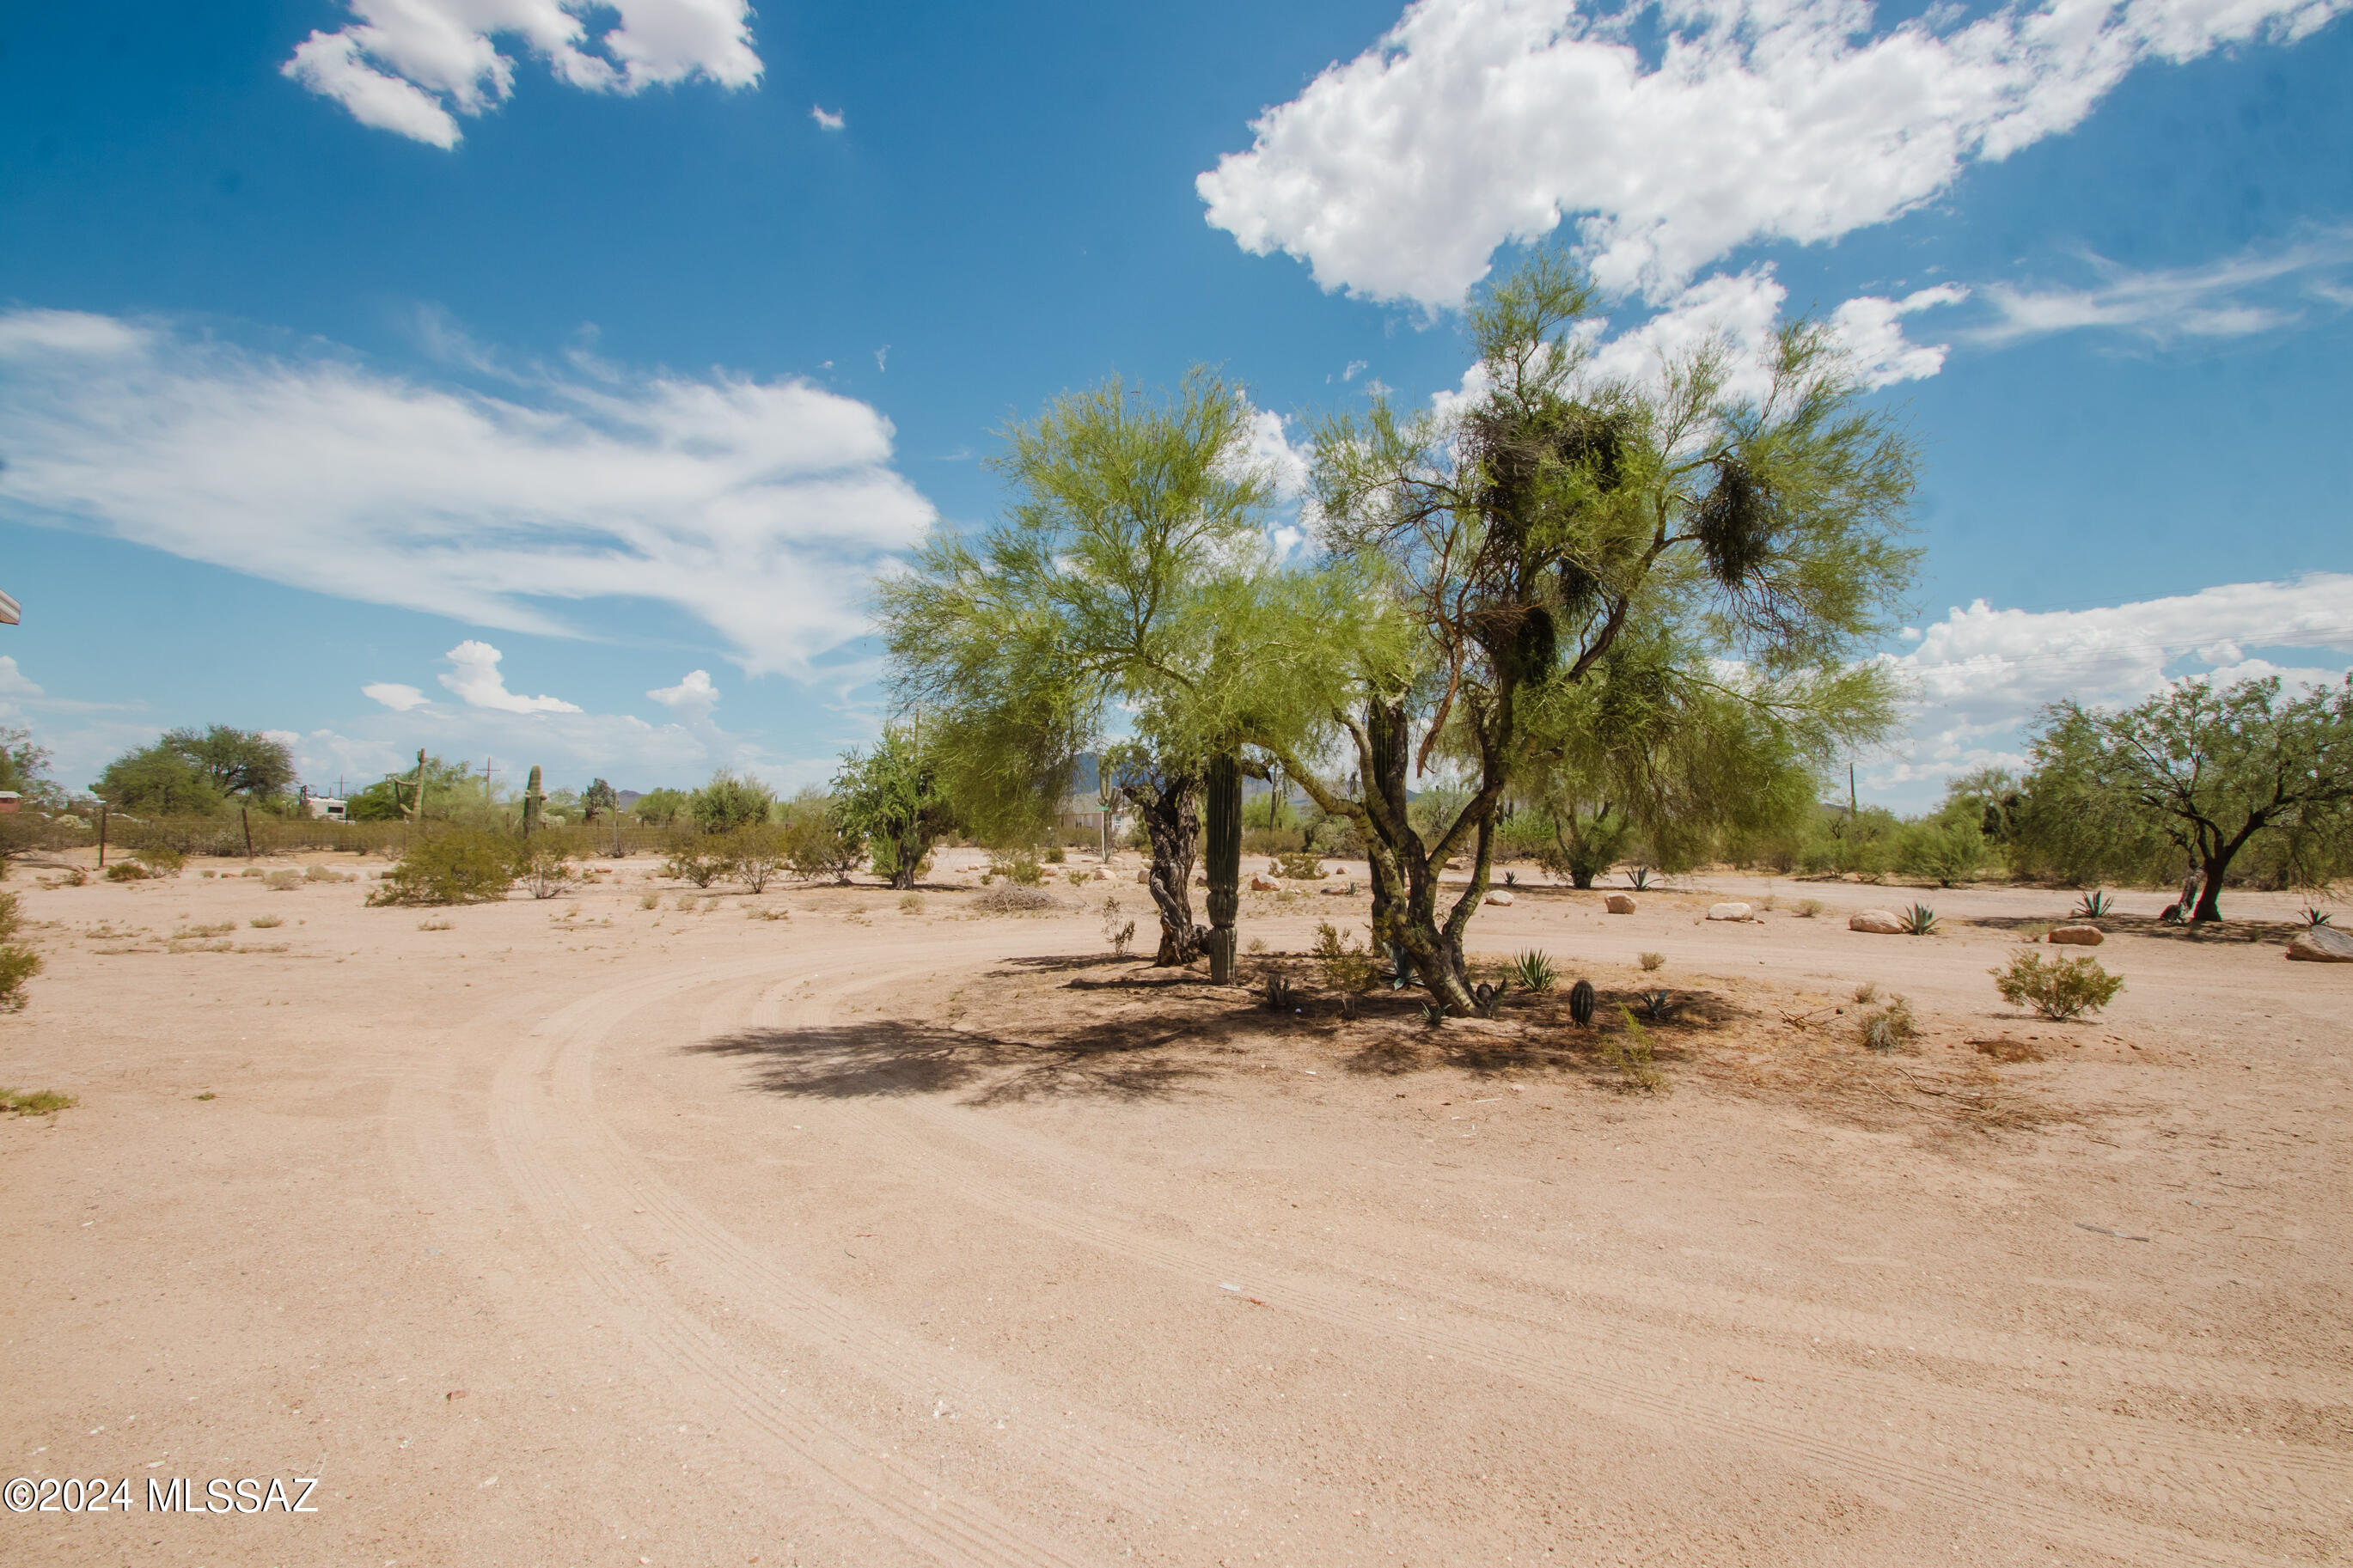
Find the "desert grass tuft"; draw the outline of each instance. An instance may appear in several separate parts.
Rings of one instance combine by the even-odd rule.
[[[1655,952],[1644,952],[1639,954],[1640,966],[1646,972],[1654,972],[1662,968],[1666,961],[1664,954]]]
[[[21,1116],[54,1115],[79,1104],[78,1098],[48,1090],[23,1091],[0,1088],[0,1110]]]
[[[1658,1094],[1666,1089],[1666,1079],[1654,1062],[1654,1041],[1629,1007],[1620,1006],[1622,1029],[1603,1038],[1602,1059],[1620,1072],[1627,1081],[1646,1093]]]

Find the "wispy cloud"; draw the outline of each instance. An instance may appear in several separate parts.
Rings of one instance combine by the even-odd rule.
[[[399,683],[377,682],[362,686],[362,695],[396,712],[406,712],[427,704],[429,700],[417,687]]]
[[[860,635],[871,572],[928,527],[934,510],[892,466],[892,426],[871,406],[795,377],[765,382],[720,372],[694,377],[605,365],[512,373],[501,395],[388,374],[344,354],[259,355],[160,325],[67,311],[0,311],[0,512],[26,521],[91,530],[321,593],[438,613],[483,626],[576,637],[627,617],[630,600],[671,604],[715,629],[747,671],[807,675],[815,659]]]
[[[447,149],[462,139],[457,116],[478,116],[506,100],[513,89],[516,62],[492,42],[494,37],[519,37],[559,80],[575,88],[628,95],[698,77],[734,89],[757,83],[763,68],[751,42],[749,0],[606,0],[593,7],[577,0],[344,0],[354,21],[334,31],[314,30],[281,67],[281,73],[313,92],[337,101],[361,123]],[[616,21],[593,32],[582,12],[615,13]]]
[[[838,111],[829,111],[820,106],[811,105],[810,117],[825,132],[838,132],[843,129],[846,121],[844,113]]]
[[[2088,252],[2083,258],[2099,280],[2086,287],[2034,289],[1997,283],[1980,290],[2000,319],[1973,331],[1976,339],[1994,345],[2056,332],[2098,329],[2128,331],[2162,343],[2185,338],[2228,338],[2266,332],[2298,321],[2315,306],[2333,312],[2353,305],[2353,288],[2343,275],[2353,267],[2353,228],[2340,226],[2283,247],[2250,251],[2199,267],[2137,271]]]

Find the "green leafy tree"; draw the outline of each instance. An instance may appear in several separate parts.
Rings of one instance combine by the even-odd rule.
[[[1011,426],[994,465],[1011,494],[1005,519],[976,540],[942,529],[928,541],[909,573],[884,582],[877,595],[901,710],[923,714],[930,752],[969,830],[993,843],[1033,843],[1069,786],[1077,756],[1123,739],[1140,745],[1113,782],[1140,816],[1155,856],[1149,884],[1162,923],[1161,963],[1186,963],[1203,947],[1187,888],[1200,826],[1198,796],[1216,757],[1232,757],[1242,737],[1214,693],[1247,666],[1254,639],[1246,585],[1267,568],[1261,527],[1271,484],[1250,461],[1251,408],[1235,385],[1197,371],[1172,397],[1156,398],[1117,380],[1057,399],[1034,421]]]
[[[690,797],[686,793],[673,788],[662,787],[642,794],[629,808],[641,823],[649,826],[668,827],[689,810]]]
[[[221,809],[227,799],[209,773],[175,747],[161,742],[125,753],[109,763],[93,787],[98,796],[118,810],[151,816],[209,815]]]
[[[214,724],[200,733],[190,727],[168,731],[158,744],[178,752],[200,769],[222,795],[260,800],[284,795],[292,788],[297,775],[290,744],[259,732]]]
[[[617,792],[608,782],[600,777],[595,779],[580,795],[578,803],[584,823],[593,823],[605,815],[619,810]]]
[[[887,726],[880,741],[870,750],[852,749],[845,753],[832,784],[834,813],[844,837],[860,839],[869,844],[877,874],[887,877],[893,889],[910,889],[937,839],[956,826],[956,815],[934,764],[924,756],[912,727]]]
[[[1356,822],[1371,861],[1377,935],[1452,1013],[1472,1011],[1463,939],[1489,885],[1497,809],[1527,762],[1526,729],[1535,706],[1567,688],[1610,679],[1612,656],[1648,636],[1670,667],[1695,675],[1687,653],[1737,661],[1740,679],[1714,681],[1715,696],[1798,739],[1874,734],[1890,710],[1884,676],[1855,657],[1883,628],[1915,561],[1896,537],[1915,482],[1912,447],[1888,419],[1859,406],[1864,389],[1820,323],[1797,322],[1778,335],[1761,396],[1736,393],[1722,345],[1707,344],[1668,363],[1660,391],[1600,381],[1587,364],[1588,284],[1556,255],[1541,254],[1488,291],[1471,309],[1482,391],[1453,408],[1407,417],[1381,402],[1366,416],[1326,420],[1316,440],[1315,482],[1325,563],[1285,590],[1295,638],[1254,652],[1250,686],[1232,699],[1244,737],[1269,749],[1323,810]],[[1469,791],[1451,820],[1417,826],[1408,785],[1437,758],[1452,768]],[[1309,707],[1324,714],[1350,773],[1282,732]],[[1441,905],[1440,870],[1456,855],[1469,858],[1469,883]],[[1701,743],[1681,760],[1716,763],[1723,749]]]
[[[720,770],[688,799],[686,813],[705,833],[723,834],[767,822],[776,805],[773,793],[755,781],[728,770]]]
[[[58,811],[65,808],[64,794],[48,777],[51,752],[35,742],[28,730],[19,727],[0,726],[0,790],[15,792],[22,798],[22,805],[44,811]]]
[[[826,876],[843,885],[867,857],[862,840],[844,828],[831,795],[818,788],[806,788],[780,804],[778,809],[786,865],[795,876],[805,881]]]
[[[2276,676],[2216,689],[2210,681],[2186,680],[2127,710],[2102,713],[2069,700],[2049,707],[2030,745],[2033,766],[2024,789],[2016,836],[2031,856],[2085,874],[2148,868],[2160,844],[2185,854],[2202,881],[2190,920],[2218,921],[2222,883],[2238,855],[2265,839],[2305,846],[2301,879],[2314,882],[2344,872],[2353,847],[2353,676],[2341,687],[2284,699]]]

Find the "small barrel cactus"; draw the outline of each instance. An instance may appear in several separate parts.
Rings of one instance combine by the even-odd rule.
[[[1588,1026],[1592,1023],[1596,1004],[1596,994],[1589,981],[1580,979],[1572,988],[1569,994],[1569,1008],[1572,1020],[1579,1026]]]

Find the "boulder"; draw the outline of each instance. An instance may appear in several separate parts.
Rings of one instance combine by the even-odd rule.
[[[1254,874],[1250,879],[1249,887],[1251,891],[1265,892],[1279,890],[1280,883],[1264,876]]]
[[[2314,926],[2298,933],[2288,945],[2285,955],[2289,960],[2333,963],[2353,963],[2353,934],[2327,926]]]
[[[1754,920],[1754,915],[1750,906],[1746,902],[1730,901],[1711,905],[1706,913],[1707,921],[1745,921]]]
[[[1514,895],[1510,891],[1495,890],[1488,892],[1483,901],[1490,905],[1511,906],[1515,902]]]
[[[1905,928],[1902,920],[1893,911],[1878,909],[1860,910],[1851,917],[1849,926],[1852,931],[1878,934],[1903,934]]]
[[[1611,893],[1605,900],[1605,910],[1610,914],[1630,914],[1636,911],[1636,901],[1631,896],[1621,893]]]
[[[1340,897],[1353,896],[1356,890],[1356,885],[1351,881],[1342,886],[1325,886],[1320,889],[1323,895]]]
[[[2098,927],[2083,924],[2054,927],[2047,934],[2046,941],[2051,943],[2093,946],[2100,945],[2104,940],[2104,933]]]
[[[1150,880],[1150,868],[1147,867],[1139,868],[1136,874],[1136,882],[1141,885],[1148,885]]]

